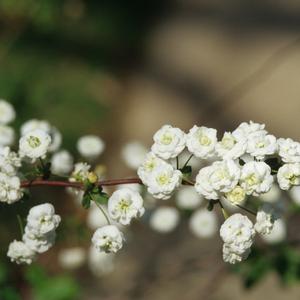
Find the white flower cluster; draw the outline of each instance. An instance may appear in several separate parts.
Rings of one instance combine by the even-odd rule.
[[[17,175],[18,170],[21,166],[21,161],[19,157],[15,152],[11,151],[9,147],[0,148],[0,202],[4,202],[10,204],[11,204],[21,199],[23,195],[23,192],[21,188],[21,183],[19,178]]]
[[[43,253],[49,250],[54,244],[56,235],[55,231],[59,224],[61,219],[55,212],[53,205],[49,203],[38,205],[31,208],[27,217],[27,224],[23,236],[22,241],[13,241],[9,246],[8,252],[7,254],[10,258],[12,262],[16,262],[18,264],[24,263],[29,264],[33,261],[37,253]]]
[[[116,222],[120,224],[125,226],[131,223],[132,219],[141,217],[144,213],[143,199],[138,192],[133,189],[128,188],[124,187],[115,191],[111,196],[108,201],[107,207],[108,219]],[[92,242],[97,250],[101,252],[110,253],[115,253],[122,248],[124,239],[124,235],[123,234],[116,225],[112,225],[108,225],[102,226],[96,230],[92,238]]]
[[[252,245],[255,232],[252,222],[245,216],[238,213],[233,215],[226,220],[221,227],[220,232],[221,237],[224,241],[223,250],[223,257],[224,261],[233,264],[241,261],[247,258],[250,252],[250,248]]]

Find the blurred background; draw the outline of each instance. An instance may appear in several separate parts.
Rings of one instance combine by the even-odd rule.
[[[135,175],[122,160],[121,149],[128,141],[139,140],[147,147],[151,146],[153,133],[164,124],[172,124],[186,131],[195,124],[217,128],[221,133],[234,129],[240,122],[251,120],[267,124],[268,131],[279,137],[289,137],[300,140],[298,125],[300,106],[300,2],[295,0],[146,0],[142,1],[26,0],[0,0],[0,97],[13,103],[18,116],[14,124],[15,129],[30,118],[46,119],[63,133],[63,148],[75,153],[76,140],[82,135],[92,133],[105,140],[107,147],[99,162],[108,166],[107,178],[118,178]],[[50,192],[36,189],[32,201],[9,206],[0,205],[0,243],[1,247],[0,276],[0,300],[25,299],[51,300],[86,299],[192,299],[262,299],[269,295],[274,299],[299,299],[300,257],[296,246],[291,249],[287,244],[276,246],[280,255],[268,260],[264,250],[257,250],[249,264],[239,268],[231,268],[224,264],[221,257],[221,243],[218,234],[208,239],[199,239],[190,233],[185,212],[179,226],[171,233],[159,234],[144,223],[134,225],[128,236],[125,249],[116,257],[114,271],[94,274],[86,263],[76,269],[59,262],[60,251],[67,247],[89,247],[91,234],[86,225],[86,214],[69,195],[59,190]],[[39,257],[38,263],[30,267],[21,267],[11,264],[6,257],[7,246],[12,239],[19,237],[16,212],[25,217],[31,205],[46,201],[52,202],[63,219],[57,243],[53,249]],[[297,235],[298,218],[294,217],[290,231]]]

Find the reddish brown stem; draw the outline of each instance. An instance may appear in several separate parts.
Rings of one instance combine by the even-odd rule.
[[[28,181],[24,181],[21,183],[21,187],[26,188],[38,186],[47,186],[66,187],[71,187],[81,189],[85,188],[83,187],[85,186],[81,183],[64,181],[52,181],[48,180],[36,179],[37,180]],[[122,179],[106,180],[100,181],[96,184],[99,186],[113,186],[121,184],[142,184],[142,181],[138,178],[129,178],[127,179]],[[190,185],[193,183],[189,182],[183,181],[183,184]]]

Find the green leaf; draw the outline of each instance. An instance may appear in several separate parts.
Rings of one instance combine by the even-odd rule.
[[[105,193],[101,192],[97,194],[95,194],[93,195],[92,199],[99,204],[104,205],[102,204],[107,204],[109,197],[109,195]]]
[[[91,197],[89,193],[85,193],[82,199],[82,203],[81,203],[83,207],[83,208],[87,209],[90,208],[91,202]]]

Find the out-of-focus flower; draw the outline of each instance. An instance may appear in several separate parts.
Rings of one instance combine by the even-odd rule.
[[[105,148],[105,144],[101,138],[97,136],[93,135],[87,135],[80,138],[77,143],[77,149],[80,154],[85,158],[90,159],[95,159],[102,154]]]
[[[58,260],[61,266],[66,269],[73,270],[81,267],[84,263],[86,259],[86,253],[84,249],[80,247],[71,247],[73,248],[69,248],[61,250],[58,255]]]
[[[122,148],[122,157],[124,161],[128,167],[136,171],[143,162],[146,156],[147,152],[147,150],[145,146],[139,142],[138,141],[134,141],[127,144]]]
[[[152,214],[150,218],[150,225],[152,229],[158,232],[163,233],[167,233],[172,231],[175,229],[179,222],[180,218],[178,210],[176,208],[163,206],[158,208],[152,213]]]

